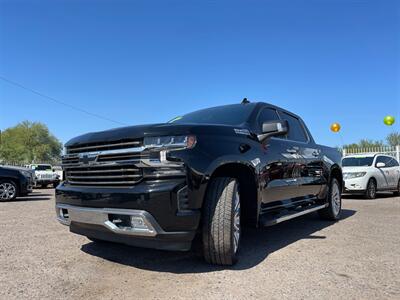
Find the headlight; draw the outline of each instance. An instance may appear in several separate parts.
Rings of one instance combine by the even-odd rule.
[[[343,175],[344,179],[349,179],[362,177],[366,175],[366,172],[352,172],[348,173],[344,173]]]
[[[144,146],[150,148],[167,148],[186,149],[190,149],[195,147],[196,143],[196,137],[192,135],[187,135],[189,136],[171,136],[149,137],[145,137],[144,140]]]

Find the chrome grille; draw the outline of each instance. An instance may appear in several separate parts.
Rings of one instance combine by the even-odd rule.
[[[82,153],[100,151],[113,150],[117,150],[135,147],[139,147],[142,146],[142,140],[120,140],[122,141],[108,142],[99,142],[95,143],[81,144],[76,146],[72,146],[68,147],[68,154],[77,153]]]
[[[143,174],[142,169],[138,166],[142,158],[147,156],[143,150],[141,140],[120,141],[108,143],[101,143],[80,145],[67,148],[67,153],[63,158],[63,167],[65,171],[67,183],[71,185],[100,186],[127,186],[135,184],[143,178]]]

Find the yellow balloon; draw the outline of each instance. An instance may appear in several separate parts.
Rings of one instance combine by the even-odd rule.
[[[330,128],[331,130],[332,131],[336,133],[340,131],[341,129],[341,125],[338,123],[333,123]]]
[[[395,118],[392,116],[389,115],[385,117],[384,120],[384,124],[388,126],[390,126],[394,124],[395,122]]]

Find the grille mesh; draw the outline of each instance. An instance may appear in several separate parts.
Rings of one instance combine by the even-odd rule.
[[[106,143],[86,144],[75,146],[67,147],[67,155],[64,156],[62,162],[68,184],[73,185],[100,186],[123,186],[132,185],[140,181],[143,177],[143,170],[136,166],[145,155],[141,150],[142,141],[138,140],[126,140]]]

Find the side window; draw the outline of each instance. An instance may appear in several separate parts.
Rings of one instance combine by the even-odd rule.
[[[391,162],[392,166],[392,167],[396,167],[399,166],[399,162],[395,159],[392,159],[392,164]]]
[[[383,156],[378,156],[376,160],[376,164],[379,163],[385,163],[386,166],[384,167],[389,167],[389,164],[390,158]]]
[[[299,120],[295,117],[284,112],[280,112],[283,119],[288,121],[289,129],[289,131],[287,137],[290,140],[301,142],[307,142],[307,136],[302,125]]]
[[[276,110],[271,108],[263,108],[258,117],[258,124],[260,129],[262,128],[262,124],[265,122],[277,120],[280,120]]]
[[[388,167],[392,167],[399,166],[399,165],[396,159],[392,157],[386,157],[388,162],[387,165]]]

